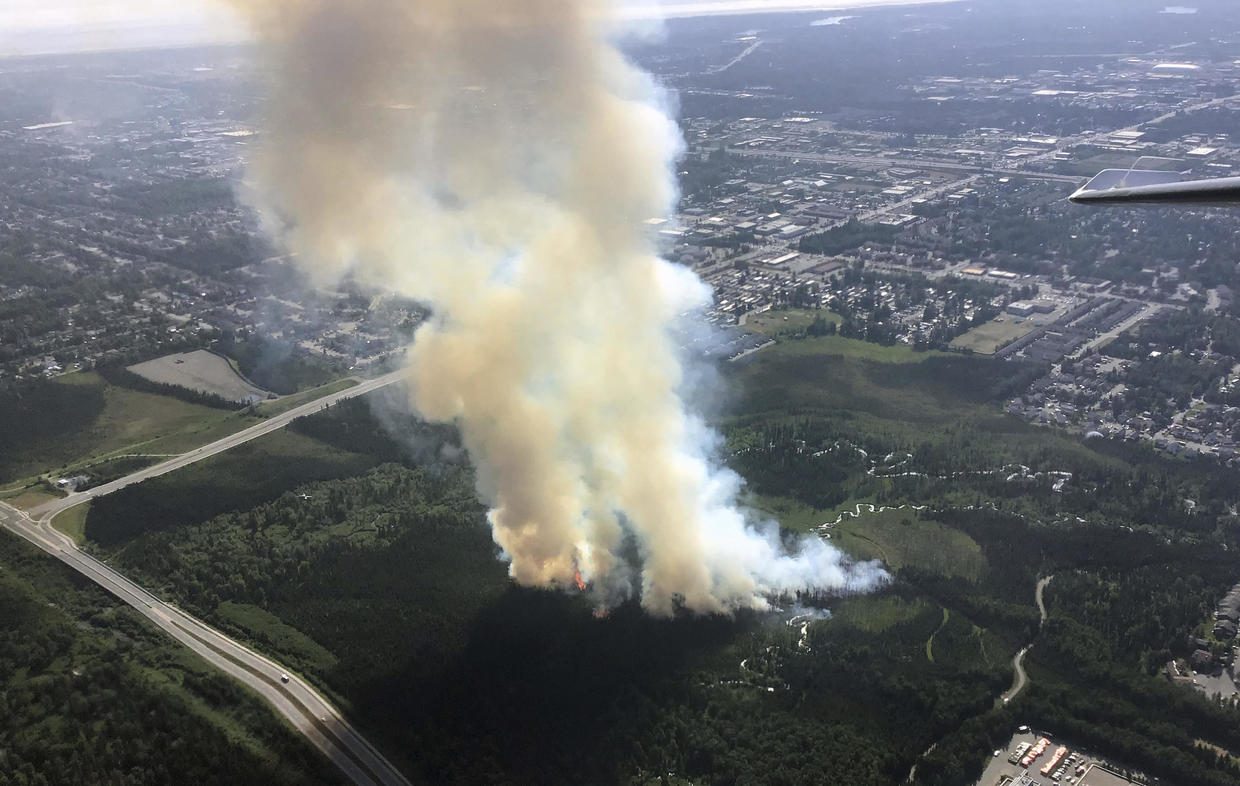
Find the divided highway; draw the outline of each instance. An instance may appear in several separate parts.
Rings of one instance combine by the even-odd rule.
[[[409,781],[353,728],[341,713],[307,683],[278,664],[158,598],[102,562],[79,549],[72,539],[51,527],[51,519],[61,511],[135,483],[170,472],[282,428],[296,418],[318,411],[330,404],[387,386],[403,378],[405,372],[394,372],[309,403],[210,444],[105,485],[46,504],[27,513],[0,502],[0,525],[66,564],[127,603],[161,629],[223,671],[250,687],[268,702],[358,786],[410,786]]]

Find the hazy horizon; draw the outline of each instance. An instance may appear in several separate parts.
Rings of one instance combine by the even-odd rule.
[[[151,0],[118,0],[96,4],[85,0],[11,0],[0,13],[0,57],[79,53],[83,52],[235,43],[249,40],[249,34],[238,18],[221,2],[195,0],[179,3],[175,11]],[[951,0],[617,0],[622,19],[641,19],[844,10],[876,7],[959,2]]]

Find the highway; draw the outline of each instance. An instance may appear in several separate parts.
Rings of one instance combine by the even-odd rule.
[[[803,161],[814,161],[826,163],[889,167],[900,167],[981,174],[989,174],[1056,181],[1081,185],[1087,178],[1083,177],[1018,169],[996,168],[964,163],[912,158],[873,156],[859,156],[832,154],[819,154],[789,151],[737,148],[729,148],[730,153],[741,156],[795,159]]]
[[[920,158],[823,154],[789,151],[729,147],[728,152],[741,156],[796,159],[803,161],[889,167],[902,167],[990,174],[1081,184],[1086,178],[1046,172],[1032,171],[1026,168],[995,168],[965,163],[931,160]],[[1181,112],[1191,112],[1221,105],[1229,101],[1240,100],[1240,94],[1202,101],[1179,107],[1149,120],[1145,120],[1125,128],[1109,131],[1081,134],[1058,140],[1058,144],[1041,153],[1019,161],[1022,167],[1041,162],[1080,144],[1103,144],[1118,132],[1139,130],[1143,127],[1161,123]]]
[[[405,372],[394,372],[301,406],[225,438],[116,481],[45,505],[27,513],[0,502],[0,526],[23,538],[96,583],[149,619],[152,623],[220,669],[254,690],[334,763],[357,786],[410,786],[409,781],[388,761],[315,689],[289,670],[155,596],[99,560],[79,549],[72,539],[51,527],[51,520],[58,512],[137,482],[178,469],[284,427],[295,418],[315,412],[335,402],[367,393],[401,380]]]
[[[62,511],[97,497],[104,496],[132,484],[167,473],[218,454],[284,427],[297,418],[317,412],[337,402],[365,394],[397,382],[406,377],[406,371],[396,371],[383,376],[361,382],[355,386],[314,400],[209,444],[108,483],[38,506],[29,512],[37,520],[47,519]]]
[[[869,211],[857,215],[857,220],[863,222],[870,222],[885,214],[900,214],[904,211],[911,208],[921,200],[929,200],[934,199],[969,186],[976,182],[981,175],[971,175],[964,178],[917,191],[898,203]]]

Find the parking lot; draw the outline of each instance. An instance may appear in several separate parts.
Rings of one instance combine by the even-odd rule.
[[[993,756],[976,786],[1129,786],[1132,782],[1106,769],[1106,765],[1091,755],[1076,750],[1069,744],[1044,733],[1038,733],[1023,727],[1011,739],[1006,747]],[[1048,740],[1042,753],[1026,765],[1021,762],[1043,738]],[[1046,775],[1041,771],[1052,761],[1061,746],[1068,749]]]

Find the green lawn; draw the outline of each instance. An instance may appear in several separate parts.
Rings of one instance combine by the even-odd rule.
[[[63,497],[64,493],[54,492],[47,486],[41,483],[37,483],[17,490],[12,490],[0,496],[5,502],[14,507],[24,510],[28,510],[43,504]]]
[[[817,355],[849,357],[887,363],[911,363],[930,357],[943,355],[944,353],[933,351],[918,352],[905,345],[886,346],[857,339],[846,338],[839,336],[824,336],[804,339],[783,341],[759,354],[766,355],[801,356],[812,356]]]
[[[747,317],[744,327],[747,331],[764,335],[774,335],[782,331],[790,330],[794,331],[806,329],[818,317],[836,324],[842,323],[842,317],[826,309],[784,309],[765,312]]]
[[[893,424],[938,422],[983,413],[999,415],[995,394],[1011,381],[1011,370],[984,358],[940,353],[915,353],[907,347],[888,347],[835,337],[781,342],[751,356],[751,360],[740,363],[730,376],[739,395],[733,418],[738,419],[759,415],[763,422],[779,416],[802,416],[811,413],[838,418],[846,411],[851,419],[869,414]]]
[[[85,540],[85,525],[91,502],[86,502],[65,510],[57,515],[52,521],[53,526],[61,532],[71,537],[80,546]]]
[[[1124,152],[1104,152],[1081,160],[1061,163],[1057,165],[1057,170],[1066,174],[1075,174],[1087,177],[1091,177],[1106,169],[1131,169],[1141,155],[1135,151],[1130,153]],[[1174,171],[1182,164],[1173,160],[1147,160],[1143,162],[1141,168],[1167,171]]]
[[[1032,332],[1037,327],[1036,322],[1041,320],[1027,319],[1019,320],[1011,315],[1000,318],[1004,321],[992,321],[979,326],[958,337],[951,342],[952,347],[971,350],[981,354],[991,354],[1007,344]]]
[[[181,453],[259,422],[258,419],[236,412],[187,403],[171,397],[136,391],[108,384],[94,373],[77,373],[59,377],[54,384],[91,388],[102,396],[103,408],[85,427],[34,442],[25,442],[12,446],[3,467],[8,479],[30,477],[42,473],[66,474],[83,465],[127,454],[164,453]],[[48,422],[49,433],[54,433],[54,423]]]

